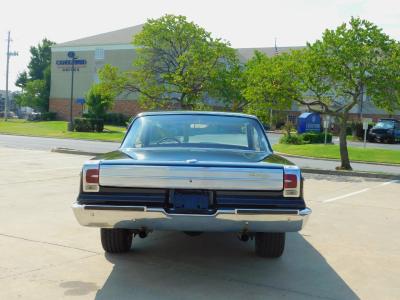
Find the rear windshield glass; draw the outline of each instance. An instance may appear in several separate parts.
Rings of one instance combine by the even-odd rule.
[[[210,148],[235,149],[259,151],[268,151],[268,144],[264,133],[259,122],[251,118],[228,116],[202,115],[194,115],[162,115],[146,116],[140,117],[134,121],[128,133],[122,146],[124,148],[170,147],[187,147]]]

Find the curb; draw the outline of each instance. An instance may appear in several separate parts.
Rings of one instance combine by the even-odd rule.
[[[306,159],[316,160],[329,161],[340,162],[340,159],[325,158],[313,157],[296,155],[283,153],[282,152],[274,151],[274,153],[275,153],[282,156],[297,158]],[[400,164],[394,164],[375,162],[368,162],[355,160],[351,160],[351,163],[357,163],[373,165],[392,166],[396,167],[400,167]]]
[[[399,175],[386,173],[369,173],[357,171],[344,171],[332,170],[328,170],[309,168],[301,168],[302,173],[317,174],[327,175],[342,176],[359,177],[368,178],[385,179],[396,180],[400,180],[400,173]]]
[[[99,153],[89,152],[77,150],[66,148],[54,148],[50,150],[52,151],[51,152],[67,154],[81,155],[86,156],[96,156],[101,154],[103,153]]]
[[[342,176],[346,176],[359,177],[370,178],[387,179],[396,180],[400,180],[400,175],[384,173],[370,173],[354,171],[347,171],[329,170],[309,168],[301,168],[302,173],[317,174],[327,175]],[[69,154],[89,156],[97,156],[103,153],[97,153],[81,151],[67,148],[53,148],[50,152]]]
[[[99,139],[84,139],[68,137],[50,136],[31,135],[25,134],[16,134],[0,132],[0,135],[14,136],[38,138],[56,139],[67,140],[73,140],[91,142],[97,142],[112,143],[116,143],[121,144],[121,142],[119,141],[97,140]]]

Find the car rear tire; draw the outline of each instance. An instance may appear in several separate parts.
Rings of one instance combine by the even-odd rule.
[[[102,246],[105,251],[109,253],[122,253],[127,252],[130,250],[132,243],[132,234],[129,230],[125,229],[115,229],[101,228],[101,240]]]
[[[274,232],[270,233],[255,233],[255,251],[258,256],[264,257],[275,258],[280,257],[283,253],[285,245],[285,233],[279,233]]]

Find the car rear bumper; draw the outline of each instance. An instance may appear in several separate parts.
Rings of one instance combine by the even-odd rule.
[[[393,139],[394,141],[395,137],[393,134],[385,133],[377,133],[371,132],[368,134],[368,138],[371,140],[375,139],[381,141],[379,140]]]
[[[117,228],[159,230],[194,231],[211,231],[224,232],[228,231],[235,232],[245,231],[252,232],[295,232],[301,230],[306,223],[311,212],[311,209],[307,208],[301,210],[293,209],[220,209],[214,215],[191,214],[171,214],[167,212],[162,208],[157,208],[142,206],[124,206],[102,205],[83,205],[75,202],[72,207],[76,218],[81,225],[86,226],[106,228]]]

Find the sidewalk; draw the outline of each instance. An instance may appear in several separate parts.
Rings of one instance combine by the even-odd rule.
[[[302,168],[308,168],[328,170],[335,170],[336,167],[340,165],[340,161],[327,160],[306,158],[291,157],[282,155],[283,156],[297,165]],[[400,166],[383,165],[375,164],[355,163],[355,162],[351,164],[353,171],[369,172],[382,173],[388,173],[398,175],[400,175]]]
[[[78,152],[82,152],[89,153],[94,155],[112,151],[119,147],[119,143],[103,142],[79,140],[34,137],[18,136],[0,135],[0,147],[40,150],[50,151],[55,148],[66,148],[75,150]],[[340,164],[339,161],[326,160],[291,157],[287,156],[286,158],[295,163],[302,168],[309,168],[334,171],[336,167]],[[388,173],[396,175],[400,175],[400,166],[393,166],[357,163],[352,163],[353,171],[384,173]],[[277,140],[279,136],[273,136],[271,140]]]

